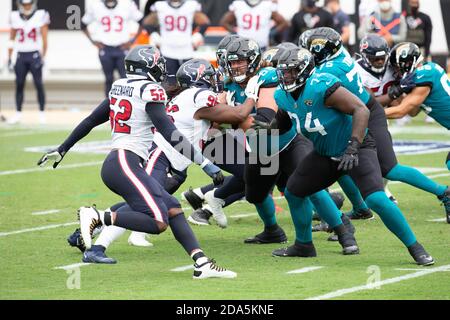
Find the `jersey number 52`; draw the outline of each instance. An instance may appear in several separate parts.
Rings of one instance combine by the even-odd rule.
[[[120,100],[117,105],[117,98],[110,98],[110,118],[111,128],[114,133],[119,133],[130,134],[131,128],[126,124],[124,122],[130,119],[132,111],[132,105],[129,101],[124,99]]]

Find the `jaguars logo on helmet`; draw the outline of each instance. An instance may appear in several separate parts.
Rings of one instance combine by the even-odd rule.
[[[314,71],[314,58],[308,50],[299,48],[286,50],[280,56],[277,67],[277,73],[282,89],[288,92],[292,92],[303,86]]]
[[[315,60],[315,64],[319,65],[325,62],[331,57],[339,52],[342,48],[342,38],[338,32],[331,28],[325,27],[320,28],[312,29],[307,41],[308,48],[313,55]]]
[[[419,48],[416,44],[409,42],[404,42],[396,45],[392,48],[389,59],[392,67],[393,67],[397,77],[402,77],[406,74],[414,72],[418,65],[423,61],[423,57]]]

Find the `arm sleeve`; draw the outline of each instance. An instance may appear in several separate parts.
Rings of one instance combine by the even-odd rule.
[[[187,158],[192,161],[199,165],[203,164],[205,159],[201,152],[193,147],[193,146],[185,136],[180,132],[178,130],[170,119],[167,115],[165,111],[165,105],[159,102],[155,103],[149,102],[146,106],[146,111],[153,123],[158,132],[163,136],[165,140],[169,142],[175,149]]]
[[[83,138],[95,127],[109,120],[110,104],[109,100],[105,99],[96,109],[76,127],[65,141],[61,145],[58,149],[60,153],[64,152],[65,153],[71,149],[73,145]]]

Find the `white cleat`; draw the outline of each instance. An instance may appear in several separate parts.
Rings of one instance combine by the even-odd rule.
[[[90,249],[91,247],[94,229],[102,225],[99,212],[95,207],[81,207],[78,211],[78,217],[80,224],[80,229],[85,245],[86,249]]]
[[[133,246],[142,247],[153,247],[153,244],[150,242],[146,240],[146,233],[133,231],[130,235],[128,239],[128,244]]]
[[[17,124],[21,122],[22,115],[21,112],[16,112],[16,114],[6,122],[9,124]]]
[[[221,199],[214,197],[214,190],[211,190],[205,194],[205,199],[209,206],[212,213],[214,219],[221,228],[226,228],[227,226],[227,218],[223,210],[223,206],[225,202],[223,199]]]
[[[221,267],[216,265],[214,260],[209,260],[201,265],[194,264],[194,268],[195,267],[193,275],[193,279],[219,278],[236,278],[237,274],[234,272]]]

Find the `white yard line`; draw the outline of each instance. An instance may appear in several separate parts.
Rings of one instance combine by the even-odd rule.
[[[422,267],[421,269],[417,268],[397,268],[394,270],[401,271],[423,271]],[[447,270],[442,270],[439,272],[450,272],[450,269],[445,269]]]
[[[51,170],[55,170],[50,166],[44,168],[38,167],[36,166],[35,168],[21,169],[18,170],[0,171],[0,176],[3,175],[12,175],[25,173],[38,172],[45,172]],[[58,170],[70,169],[82,167],[93,166],[99,165],[103,163],[103,161],[94,161],[92,162],[78,163],[59,166],[57,169]]]
[[[56,269],[69,270],[85,266],[91,265],[91,263],[77,263],[73,264],[62,266],[55,267],[54,269]]]
[[[256,216],[258,214],[256,213],[248,213],[250,214],[245,214],[231,215],[230,218],[243,218],[252,216]]]
[[[188,270],[194,269],[194,265],[185,265],[187,266],[183,266],[172,269],[169,271],[176,272],[182,272]]]
[[[348,294],[357,292],[365,290],[369,290],[386,285],[395,283],[411,279],[420,277],[434,273],[444,271],[450,271],[450,265],[444,265],[444,266],[424,269],[420,271],[402,276],[391,278],[381,281],[374,282],[369,284],[333,291],[329,293],[322,295],[305,299],[308,300],[319,300],[330,299],[340,297]]]
[[[429,222],[445,222],[446,220],[446,218],[439,218],[437,219],[432,219],[426,220]]]
[[[44,230],[56,228],[61,227],[71,226],[74,225],[79,224],[79,222],[69,222],[71,223],[57,224],[56,224],[44,226],[32,228],[23,229],[14,231],[6,232],[0,232],[0,237],[12,235],[17,234],[26,233],[31,232]]]
[[[57,209],[51,209],[53,210],[39,211],[33,212],[30,214],[35,215],[46,215],[50,214],[57,213],[61,212],[63,210]]]
[[[312,267],[307,267],[290,271],[287,272],[287,274],[296,274],[305,273],[321,269],[324,268],[321,266],[316,266]]]

